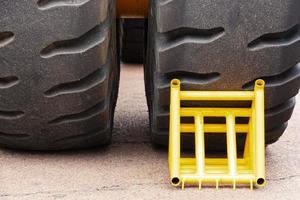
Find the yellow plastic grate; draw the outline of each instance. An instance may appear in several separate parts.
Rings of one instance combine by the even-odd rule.
[[[185,184],[194,185],[198,185],[200,189],[205,183],[209,185],[214,184],[218,190],[219,185],[232,185],[233,189],[238,185],[249,185],[252,190],[254,186],[260,187],[265,186],[266,182],[265,177],[265,147],[264,112],[264,87],[265,83],[262,79],[255,82],[254,91],[180,91],[180,80],[174,78],[171,82],[170,109],[169,152],[169,165],[170,177],[172,185],[185,187]],[[205,158],[205,143],[204,141],[205,135],[210,133],[226,133],[227,151],[227,156],[219,158]],[[213,108],[197,107],[198,108],[185,107],[181,107],[181,101],[252,101],[251,108],[221,108],[217,107]],[[195,133],[195,158],[181,158],[181,133]],[[236,134],[247,133],[243,157],[237,158],[237,151]],[[226,124],[204,124],[204,117],[226,117]],[[194,117],[194,124],[181,124],[180,117]],[[249,124],[236,124],[236,117],[249,117]]]

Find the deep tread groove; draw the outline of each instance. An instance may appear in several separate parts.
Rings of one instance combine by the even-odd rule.
[[[15,37],[15,36],[13,32],[7,31],[9,32],[0,32],[0,48],[1,48],[7,45],[13,41]]]
[[[260,50],[265,48],[276,47],[287,46],[297,42],[300,40],[300,31],[299,24],[296,25],[286,31],[282,32],[274,33],[270,33],[263,35],[249,43],[248,46],[249,49],[253,51],[258,50]]]
[[[49,124],[55,125],[67,123],[77,122],[89,119],[94,116],[95,116],[104,111],[107,106],[106,101],[103,101],[86,110],[82,112],[74,114],[67,115],[61,116],[49,122]]]
[[[0,111],[0,119],[12,120],[17,119],[23,117],[25,113],[21,111]]]
[[[216,72],[201,74],[188,72],[186,71],[173,71],[175,72],[165,73],[162,77],[163,84],[169,84],[171,80],[175,78],[179,79],[183,82],[193,83],[198,84],[208,84],[217,81],[220,77],[220,73]]]
[[[101,25],[97,25],[92,29],[81,36],[77,38],[68,40],[58,41],[54,42],[46,47],[41,51],[41,57],[45,58],[49,58],[60,55],[76,54],[85,52],[94,47],[102,43],[106,38],[105,31]]]
[[[39,9],[44,10],[45,10],[57,7],[70,6],[80,6],[90,1],[91,0],[39,0],[37,3]]]
[[[283,103],[279,105],[266,110],[265,109],[265,113],[266,117],[276,115],[276,114],[281,112],[282,111],[287,110],[291,108],[295,108],[294,107],[296,103],[296,101],[294,97],[290,99]]]
[[[10,76],[6,77],[0,78],[0,89],[6,89],[11,87],[19,83],[19,81],[18,77],[14,76]]]
[[[288,122],[283,122],[285,123],[280,124],[277,126],[271,129],[267,130],[266,131],[266,144],[271,144],[276,142],[282,135],[284,131],[287,127],[288,126]]]
[[[26,138],[31,136],[27,134],[12,134],[1,132],[0,133],[0,137],[9,138],[13,139],[18,138],[18,139],[22,138]]]
[[[254,80],[243,85],[242,88],[245,90],[249,90],[253,89],[254,84],[257,79],[262,79],[266,82],[266,86],[274,86],[280,84],[282,84],[290,80],[290,78],[296,75],[299,80],[300,77],[300,64],[297,65],[280,74],[272,76],[262,77],[258,78]]]
[[[60,84],[56,86],[53,87],[45,92],[45,95],[48,97],[53,97],[65,94],[70,94],[82,92],[86,91],[94,87],[99,84],[100,84],[104,81],[106,77],[106,73],[104,69],[100,68],[102,69],[98,69],[85,77],[77,81]]]
[[[180,28],[172,31],[160,34],[161,44],[159,48],[160,51],[165,51],[173,48],[186,43],[193,43],[204,44],[212,42],[220,38],[225,35],[225,31],[223,27],[219,27],[211,29],[199,29],[189,28],[183,27],[185,28]]]

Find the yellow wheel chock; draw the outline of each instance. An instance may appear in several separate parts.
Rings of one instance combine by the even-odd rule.
[[[253,186],[262,187],[266,184],[265,173],[265,143],[264,110],[264,86],[265,84],[263,80],[257,80],[255,83],[254,91],[180,91],[180,80],[174,78],[171,82],[170,109],[169,152],[169,169],[171,182],[173,186],[180,186],[185,187],[185,184],[194,185],[199,185],[199,190],[203,184],[214,184],[218,190],[220,184],[231,185],[235,189],[237,184],[242,185],[249,185],[252,190]],[[205,153],[205,135],[210,133],[226,133],[227,149],[227,156],[222,158],[206,158]],[[181,101],[251,101],[251,108],[211,108],[199,107],[195,108],[189,107],[181,107]],[[186,134],[191,133],[195,133],[195,158],[181,158],[181,149],[180,145],[182,132]],[[247,133],[243,157],[237,158],[237,151],[236,134]],[[204,117],[226,117],[226,124],[204,124]],[[194,124],[180,124],[181,117],[194,117]],[[236,124],[236,117],[249,117],[249,124]]]

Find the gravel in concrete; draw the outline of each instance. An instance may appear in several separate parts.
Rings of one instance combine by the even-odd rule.
[[[0,199],[44,199],[152,199],[171,199],[175,200],[192,199],[268,199],[272,200],[281,199],[291,199],[295,200],[300,198],[300,137],[298,136],[300,128],[300,103],[296,106],[294,115],[284,136],[275,144],[267,147],[267,175],[268,183],[265,188],[251,191],[247,188],[239,188],[235,191],[229,188],[222,188],[218,190],[211,188],[205,188],[201,190],[194,188],[188,188],[183,191],[170,186],[168,179],[167,150],[154,148],[151,144],[148,132],[148,115],[145,98],[142,67],[137,65],[127,65],[122,67],[120,91],[115,119],[115,128],[112,145],[107,148],[80,151],[52,152],[45,153],[17,151],[5,149],[0,149]]]

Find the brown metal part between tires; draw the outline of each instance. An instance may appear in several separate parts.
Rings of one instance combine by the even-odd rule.
[[[148,10],[149,4],[148,0],[117,0],[117,13],[118,17],[131,18],[143,18],[148,16]]]

